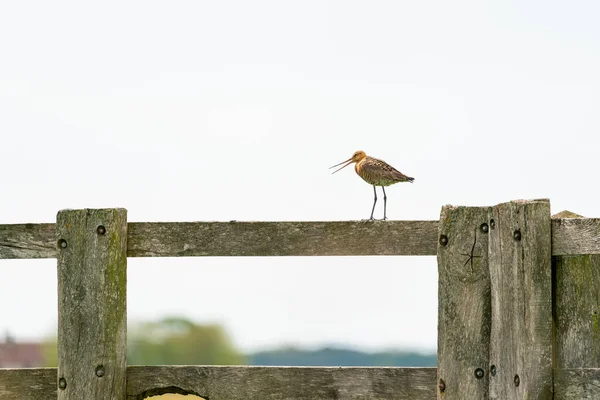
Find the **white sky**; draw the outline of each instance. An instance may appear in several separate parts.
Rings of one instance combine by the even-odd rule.
[[[401,184],[388,188],[388,216],[392,219],[437,219],[442,204],[491,205],[516,198],[551,198],[553,213],[566,209],[588,216],[598,216],[597,166],[600,98],[600,3],[592,1],[295,1],[241,1],[3,2],[0,6],[0,165],[3,172],[0,223],[53,222],[59,208],[126,207],[131,221],[288,220],[349,220],[369,217],[373,190],[349,168],[331,177],[328,168],[361,149],[417,179],[413,185]],[[287,344],[314,346],[336,343],[367,349],[401,347],[436,348],[437,276],[435,257],[318,258],[209,258],[129,259],[128,313],[131,321],[179,314],[201,322],[222,322],[243,351]],[[7,330],[25,340],[51,334],[56,324],[56,260],[1,260],[0,333]]]

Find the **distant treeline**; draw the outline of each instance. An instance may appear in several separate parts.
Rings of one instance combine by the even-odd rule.
[[[436,354],[420,354],[416,352],[391,351],[372,353],[340,348],[325,348],[317,350],[304,350],[291,347],[245,354],[236,348],[223,327],[219,325],[199,325],[185,318],[171,317],[156,321],[152,321],[135,324],[129,328],[127,361],[129,365],[251,365],[278,366],[385,366],[430,367],[436,366]],[[42,344],[44,355],[44,366],[57,366],[56,338],[51,338]]]
[[[259,352],[247,355],[247,360],[250,365],[283,366],[393,366],[416,367],[434,367],[438,364],[436,354],[423,354],[412,352],[401,352],[393,351],[370,353],[347,349],[335,348],[327,348],[316,350],[303,350],[292,348],[286,348],[269,351]]]

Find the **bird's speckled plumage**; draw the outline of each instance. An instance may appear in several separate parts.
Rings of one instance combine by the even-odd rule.
[[[374,190],[374,201],[370,219],[373,220],[373,214],[377,200],[376,186],[381,186],[384,194],[384,220],[387,219],[386,214],[386,208],[387,198],[384,187],[392,185],[399,182],[413,182],[414,178],[405,175],[387,163],[379,159],[367,156],[364,151],[356,151],[349,159],[330,168],[333,168],[343,164],[343,166],[333,172],[334,173],[355,162],[355,172],[365,181],[373,186]]]

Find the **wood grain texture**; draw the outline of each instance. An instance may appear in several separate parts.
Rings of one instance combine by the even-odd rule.
[[[29,368],[27,369],[0,369],[0,399],[5,400],[57,400],[57,368]]]
[[[333,222],[186,222],[130,223],[128,229],[128,257],[226,256],[245,256],[376,255],[436,255],[438,221],[377,221],[373,222],[351,221]],[[39,258],[56,258],[56,248],[54,224],[15,224],[0,226],[0,259]],[[600,254],[600,219],[587,219],[577,222],[569,218],[558,218],[552,220],[552,255]]]
[[[464,207],[444,206],[441,211],[439,235],[447,237],[447,244],[440,238],[437,252],[439,280],[438,307],[438,384],[445,386],[445,391],[437,390],[437,398],[447,400],[488,399],[488,374],[489,348],[491,313],[490,306],[490,286],[487,251],[488,243],[488,234],[482,232],[481,225],[489,222],[490,207]],[[478,378],[475,373],[479,368],[485,373]]]
[[[571,255],[594,254],[600,254],[600,218],[557,218],[552,220],[552,255]]]
[[[375,399],[384,400],[435,399],[435,368],[396,368],[316,367],[242,367],[164,366],[162,367],[129,367],[128,372],[128,400],[135,400],[144,398],[145,393],[158,393],[152,390],[159,388],[174,387],[211,400],[264,400]]]
[[[581,369],[556,369],[554,372],[554,400],[595,400],[600,399],[600,369],[594,368],[585,368]]]
[[[554,312],[555,334],[555,368],[600,368],[600,255],[594,254],[592,255],[564,256],[553,256],[555,307]],[[571,213],[570,218],[584,218],[579,215]],[[567,220],[564,225],[573,225],[573,220]]]
[[[66,388],[58,390],[58,400],[79,400],[83,399],[106,400],[124,400],[126,384],[126,286],[127,211],[123,209],[85,210],[61,210],[57,217],[57,243],[66,240],[66,247],[59,246],[57,267],[58,273],[58,386],[62,379],[66,379]],[[105,234],[99,233],[99,226],[105,227]],[[102,376],[97,372],[102,368]]]
[[[0,259],[24,259],[47,258],[56,258],[55,224],[45,224],[18,224],[0,225]]]
[[[377,221],[373,222],[351,221],[341,222],[231,222],[165,223],[129,223],[128,256],[133,257],[180,256],[334,256],[363,255],[436,255],[436,244],[437,221]]]
[[[489,230],[489,264],[491,287],[492,313],[490,344],[490,372],[490,398],[506,400],[527,399],[552,399],[552,312],[551,231],[550,203],[546,200],[515,201],[498,205],[492,209],[493,228]]]
[[[399,368],[379,367],[367,368],[344,367],[253,367],[189,366],[136,366],[127,368],[127,400],[142,399],[150,394],[171,393],[196,393],[210,400],[316,400],[322,399],[351,400],[358,399],[431,400],[435,399],[436,379],[436,368]],[[0,370],[0,399],[5,400],[56,400],[56,368],[41,369]]]

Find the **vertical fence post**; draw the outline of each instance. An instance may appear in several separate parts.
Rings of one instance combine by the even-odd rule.
[[[447,400],[488,399],[488,378],[490,321],[491,317],[490,304],[490,285],[487,255],[490,207],[462,207],[444,206],[441,211],[437,251],[439,280],[438,303],[438,384],[437,398]]]
[[[579,368],[600,368],[600,254],[587,254],[583,255],[553,256],[554,283],[555,361],[555,394],[557,399],[572,398],[586,399],[590,398],[586,391],[584,386],[570,383],[580,381],[572,376],[584,376],[586,371],[578,371]],[[583,218],[579,215],[566,211],[552,217],[554,218]],[[568,224],[568,220],[560,222]]]
[[[127,212],[123,209],[86,209],[82,210],[63,210],[58,213],[56,228],[57,235],[58,303],[58,365],[57,388],[59,400],[124,400],[126,395],[126,286]]]
[[[548,200],[517,201],[501,204],[493,208],[494,229],[490,229],[489,256],[492,308],[492,327],[490,339],[490,398],[507,400],[518,399],[552,399],[552,280],[551,257],[551,225],[550,204]]]
[[[443,207],[440,219],[438,253],[439,286],[438,331],[438,399],[504,399],[552,399],[552,296],[550,203],[546,200],[528,201],[515,201],[491,207]]]

